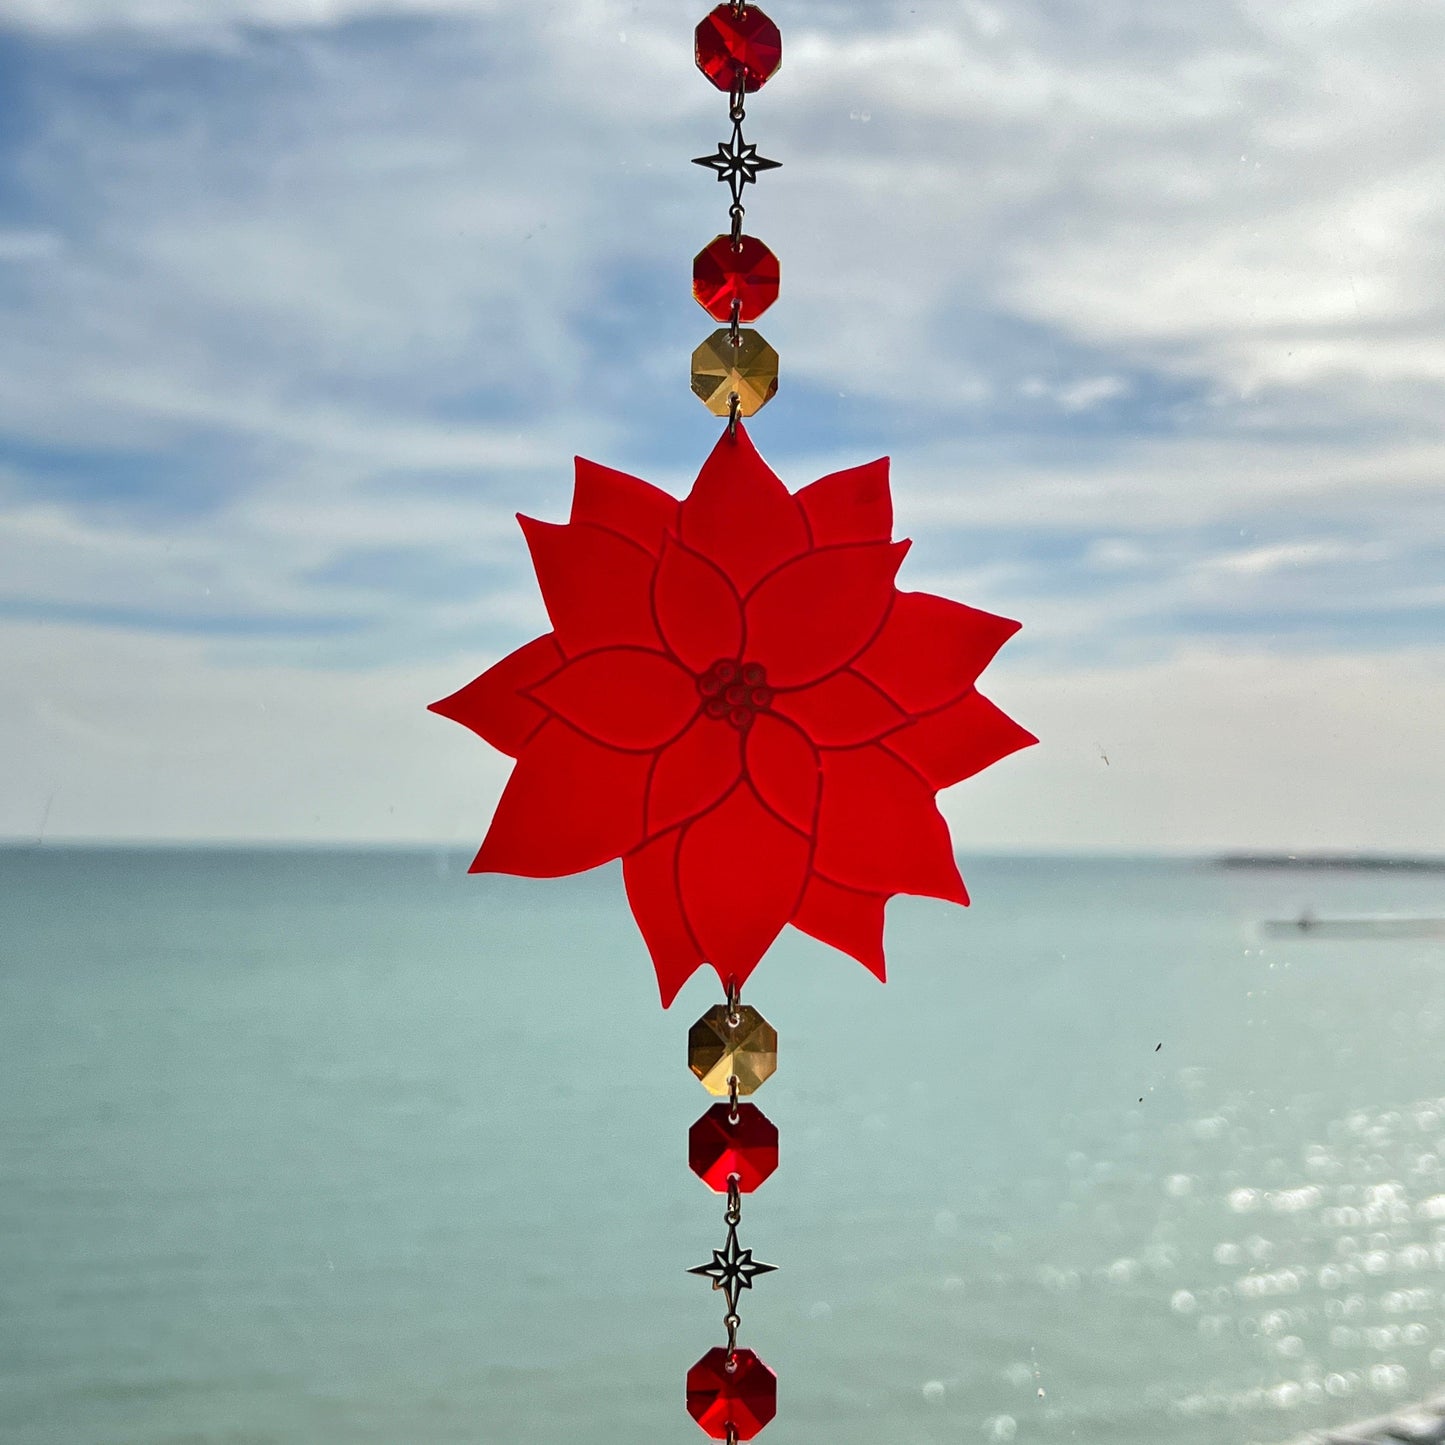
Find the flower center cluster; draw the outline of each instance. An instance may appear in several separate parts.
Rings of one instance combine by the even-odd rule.
[[[696,678],[697,688],[704,701],[704,712],[711,718],[727,721],[740,731],[745,731],[752,725],[756,712],[770,706],[774,693],[766,684],[766,669],[759,663],[721,659]]]

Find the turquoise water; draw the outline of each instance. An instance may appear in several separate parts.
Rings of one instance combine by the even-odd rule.
[[[612,870],[557,885],[467,878],[447,854],[44,850],[0,852],[0,1439],[8,1445],[417,1445],[702,1440],[680,1405],[685,1368],[722,1337],[717,1297],[683,1271],[723,1242],[720,1204],[685,1169],[685,1129],[708,1102],[683,1062],[687,1025],[717,994],[701,977],[663,1014]],[[1260,941],[1261,917],[1365,911],[1445,912],[1445,879],[1430,876],[1238,874],[1187,862],[966,861],[973,910],[904,900],[890,911],[891,984],[799,937],[778,947],[747,990],[782,1035],[781,1069],[757,1099],[782,1130],[783,1167],[745,1207],[744,1242],[781,1268],[744,1297],[743,1336],[781,1376],[772,1445],[1067,1441],[1196,1445],[1279,1440],[1311,1425],[1366,1415],[1445,1383],[1445,947],[1427,942]]]

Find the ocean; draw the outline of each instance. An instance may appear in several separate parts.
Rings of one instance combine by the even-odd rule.
[[[686,1129],[711,1101],[686,1069],[687,1026],[719,996],[710,973],[663,1013],[614,869],[557,884],[466,877],[465,857],[444,852],[45,849],[0,850],[0,1440],[7,1445],[614,1445],[704,1438],[682,1408],[686,1368],[723,1338],[720,1297],[685,1272],[723,1244],[722,1204],[686,1168]],[[1445,943],[1263,933],[1263,919],[1382,912],[1445,914],[1442,875],[1228,871],[1199,860],[964,859],[972,909],[902,899],[889,907],[890,984],[799,935],[780,942],[744,993],[779,1029],[780,1069],[754,1099],[781,1129],[782,1167],[744,1206],[743,1243],[780,1268],[743,1296],[741,1340],[778,1372],[780,1404],[769,1445],[906,1445],[1076,1441],[1094,1445],[1248,1445],[1376,1413],[1445,1384]]]

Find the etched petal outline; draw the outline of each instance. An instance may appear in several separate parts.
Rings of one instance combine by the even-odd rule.
[[[785,563],[762,579],[744,599],[745,655],[765,666],[771,688],[800,687],[818,681],[854,661],[881,632],[896,594],[894,580],[911,543],[894,543],[870,543],[818,549]]]
[[[888,895],[867,893],[834,883],[815,872],[810,879],[799,907],[792,920],[793,926],[811,937],[854,958],[882,982],[886,982],[886,962],[884,950],[884,916]]]
[[[815,547],[891,540],[894,517],[889,475],[890,463],[887,457],[826,475],[800,490],[795,496],[806,520]]]
[[[778,691],[771,704],[778,713],[791,719],[820,747],[847,747],[875,741],[905,725],[910,719],[887,695],[856,671],[845,667],[806,687]]]
[[[591,524],[614,532],[644,548],[655,557],[659,554],[664,535],[677,527],[678,500],[650,483],[631,475],[578,456],[574,459],[575,477],[570,524]]]
[[[646,549],[616,532],[586,523],[551,524],[519,515],[518,519],[528,543],[542,595],[560,648],[569,657],[611,646],[633,646],[662,650],[652,610],[652,582],[656,561]]]
[[[811,545],[809,530],[797,501],[758,453],[744,425],[738,425],[735,438],[724,432],[705,462],[691,490],[680,506],[678,519],[680,539],[713,562],[729,577],[740,594],[746,593],[761,577],[788,561],[807,553]]]
[[[926,895],[966,905],[968,899],[952,848],[951,837],[928,782],[904,760],[877,743],[854,748],[822,750],[823,788],[813,868],[831,881],[864,893]]]
[[[596,742],[554,717],[542,726],[520,755],[500,799],[487,834],[470,870],[539,878],[564,876],[588,870],[631,852],[642,841],[645,792],[652,763],[650,754],[618,751]]]
[[[696,676],[722,658],[739,658],[744,638],[743,604],[738,592],[724,572],[703,555],[672,536],[665,538],[653,581],[651,602],[656,629],[671,653]]]
[[[693,677],[668,654],[635,647],[603,648],[572,658],[528,690],[537,703],[598,743],[621,750],[653,752],[678,737],[697,715],[700,700]]]
[[[464,726],[498,750],[516,758],[546,720],[546,711],[524,694],[527,687],[561,665],[564,657],[551,632],[527,643],[498,661],[467,685],[447,697],[429,705],[428,710]]]
[[[808,840],[775,816],[761,801],[749,783],[742,780],[724,800],[685,828],[678,863],[679,894],[692,931],[705,957],[726,987],[730,976],[740,987],[795,913],[807,881],[812,848]],[[747,900],[747,907],[738,907],[739,896]]]
[[[761,802],[784,823],[811,838],[816,835],[821,784],[821,761],[818,749],[806,732],[788,719],[763,712],[757,715],[747,733],[743,754],[743,765],[748,779]]]
[[[672,742],[658,751],[648,783],[645,817],[647,833],[656,834],[692,820],[721,802],[736,786],[744,768],[741,735],[727,724],[701,715]]]
[[[706,962],[682,906],[677,867],[683,829],[674,827],[626,856],[623,861],[624,884],[629,904],[653,963],[663,1008],[669,1008],[685,983]]]
[[[969,690],[1005,643],[1021,628],[1019,623],[927,592],[898,592],[889,615],[876,637],[851,665],[888,695],[906,713],[919,716],[956,700]]]
[[[904,760],[935,789],[950,787],[982,771],[1015,752],[1037,744],[1039,740],[972,687],[959,700],[922,715],[883,739],[883,745]]]

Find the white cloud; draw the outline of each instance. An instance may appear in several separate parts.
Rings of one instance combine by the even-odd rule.
[[[0,20],[44,30],[67,32],[128,28],[195,33],[213,31],[229,25],[300,27],[332,26],[351,19],[388,15],[486,15],[497,9],[497,0],[0,0]]]
[[[1242,549],[1206,557],[1199,565],[1201,569],[1245,576],[1264,576],[1288,569],[1301,568],[1352,560],[1382,560],[1388,553],[1378,543],[1356,544],[1335,540],[1307,540]]]
[[[1048,18],[1025,4],[871,12],[845,7],[789,26],[785,71],[754,103],[759,133],[788,163],[756,201],[757,220],[785,257],[786,302],[767,323],[793,374],[861,398],[966,410],[995,401],[1018,363],[1025,397],[1070,412],[1129,395],[1131,381],[1083,357],[1040,379],[977,333],[977,315],[1014,313],[1075,343],[1217,393],[1227,406],[1281,392],[1367,418],[1398,407],[1421,420],[1438,413],[1445,361],[1439,337],[1445,290],[1433,258],[1445,201],[1431,143],[1439,106],[1426,74],[1445,27],[1422,8],[1402,4],[1179,7],[1142,26],[1132,4]],[[93,362],[61,397],[75,400],[87,372],[162,354],[136,380],[163,395],[168,374],[207,381],[206,338],[222,330],[231,368],[306,364],[308,374],[391,381],[408,365],[433,387],[438,367],[485,368],[481,344],[557,400],[584,392],[573,328],[586,315],[599,264],[685,267],[704,201],[681,161],[717,120],[687,60],[688,26],[661,2],[496,9],[467,1],[76,0],[8,1],[0,16],[54,26],[233,24],[328,26],[355,14],[441,14],[457,23],[445,42],[419,37],[381,53],[327,44],[324,28],[291,51],[292,85],[269,51],[236,53],[267,80],[271,125],[251,113],[241,150],[208,124],[105,133],[82,113],[58,114],[34,164],[63,182],[101,185],[112,249],[73,269],[14,338],[19,365],[32,372],[61,321]]]
[[[1434,88],[1412,85],[1434,25],[1405,6],[1224,6],[1144,26],[1124,0],[1064,24],[1021,4],[877,14],[848,8],[790,28],[785,72],[754,104],[759,134],[788,164],[756,198],[757,223],[785,258],[785,301],[766,323],[793,376],[858,401],[967,415],[1006,405],[1038,417],[1148,404],[1126,369],[1162,375],[1199,392],[1197,421],[1306,425],[1326,407],[1333,424],[1390,418],[1433,427],[1445,383],[1445,288],[1433,260],[1445,199],[1433,152]],[[0,415],[35,431],[206,425],[338,436],[372,413],[376,388],[421,410],[463,388],[529,398],[530,411],[577,412],[595,395],[578,335],[616,267],[676,274],[678,309],[662,317],[628,310],[609,322],[629,340],[662,323],[680,358],[688,342],[685,269],[712,196],[683,164],[718,120],[687,60],[688,27],[661,1],[507,10],[440,4],[456,29],[377,51],[308,34],[285,53],[240,48],[234,75],[255,71],[257,105],[194,118],[188,90],[165,102],[189,124],[110,126],[73,99],[51,112],[27,166],[36,179],[98,208],[108,245],[52,267],[7,328],[12,365],[0,372]],[[177,23],[186,16],[327,26],[359,8],[403,15],[426,5],[45,3],[46,24]],[[665,394],[682,361],[637,347],[638,395]],[[1016,319],[1057,333],[1029,338]]]
[[[460,685],[490,658],[469,653],[435,665],[337,672],[298,667],[227,665],[203,642],[123,631],[0,623],[0,751],[29,763],[0,800],[0,837],[77,837],[415,840],[475,844],[509,765],[465,731],[423,711],[426,703]],[[1260,849],[1357,848],[1445,850],[1438,799],[1445,794],[1445,757],[1438,745],[1439,718],[1445,715],[1445,653],[1437,650],[1372,659],[1197,650],[1142,666],[1036,673],[1001,657],[986,676],[986,692],[1044,740],[944,797],[960,847]]]
[[[423,711],[427,703],[460,685],[454,668],[410,668],[381,673],[321,672],[305,667],[229,668],[212,663],[202,642],[120,631],[0,624],[0,652],[8,661],[0,689],[0,740],[28,765],[0,804],[0,833],[8,836],[263,839],[463,839],[487,813],[506,771],[483,745],[462,749],[462,731]]]
[[[1348,655],[1282,656],[1268,651],[1191,648],[1170,659],[1139,665],[1040,674],[1013,670],[1003,661],[984,679],[984,690],[1043,739],[1042,743],[944,797],[960,848],[1016,847],[1289,851],[1364,850],[1445,853],[1445,825],[1438,802],[1445,794],[1445,752],[1438,744],[1440,718],[1445,716],[1445,652],[1435,649],[1371,658]]]
[[[60,237],[54,233],[43,229],[0,228],[0,264],[21,264],[49,259],[58,254],[63,244]]]
[[[690,20],[660,0],[495,6],[476,0],[0,0],[0,22],[45,30],[14,165],[37,215],[0,234],[0,428],[22,451],[0,488],[0,566],[9,600],[67,615],[151,616],[170,627],[290,620],[297,635],[216,641],[15,627],[3,637],[24,655],[50,637],[98,680],[83,698],[30,667],[31,731],[73,800],[93,783],[80,719],[166,730],[135,701],[107,710],[103,689],[147,672],[204,736],[237,688],[298,716],[331,688],[362,719],[348,759],[375,769],[392,739],[383,689],[413,687],[413,673],[378,668],[469,642],[492,653],[540,620],[510,511],[559,515],[573,450],[619,465],[664,454],[676,489],[712,433],[685,390],[686,357],[704,324],[687,297],[687,261],[722,217],[721,190],[685,164],[721,134],[721,100],[690,69]],[[788,25],[784,73],[750,105],[750,132],[786,165],[752,196],[749,224],[783,256],[784,297],[763,327],[784,356],[784,389],[756,433],[792,485],[860,457],[798,440],[839,393],[851,428],[892,437],[900,524],[918,538],[910,577],[1026,620],[1021,657],[1070,667],[1060,680],[1023,679],[1056,736],[1110,720],[1106,685],[1183,748],[1188,718],[1159,709],[1171,689],[1198,702],[1223,669],[1197,651],[1200,631],[1296,626],[1321,658],[1280,658],[1289,700],[1256,671],[1242,719],[1276,731],[1332,665],[1346,674],[1345,641],[1311,616],[1365,618],[1349,646],[1395,650],[1344,731],[1406,702],[1401,635],[1367,632],[1370,615],[1441,606],[1445,278],[1434,261],[1445,205],[1435,154],[1441,15],[1401,0],[1052,7],[996,4],[813,6]],[[158,771],[154,798],[110,780],[66,828],[248,830],[359,836],[378,798],[307,824],[287,800]],[[1272,809],[1322,838],[1325,822],[1241,781],[1258,808],[1231,837],[1223,801],[1195,798],[1221,842],[1256,840]],[[1100,836],[1167,838],[1153,794],[1120,786]],[[152,461],[189,481],[188,506],[141,482],[107,496],[110,465],[142,471]],[[1365,768],[1394,794],[1362,808],[1383,837],[1420,789]],[[339,27],[349,19],[427,15],[441,24],[397,29],[380,45]],[[1209,726],[1257,770],[1279,767],[1223,716]],[[282,732],[234,743],[263,780]],[[1183,807],[1170,813],[1179,841],[1203,838]],[[1087,655],[1154,659],[1084,673]],[[1078,558],[1030,545],[1074,532]],[[1066,770],[1049,787],[1093,787]]]
[[[1202,632],[1278,630],[1295,639],[1278,647],[1400,646],[1423,639],[1430,612],[1441,605],[1439,571],[1444,539],[1437,477],[1445,455],[1434,450],[1367,451],[1318,469],[1296,449],[1237,442],[1200,445],[1150,442],[1069,466],[941,459],[944,447],[893,458],[898,529],[916,540],[903,585],[946,593],[1025,621],[1024,646],[1074,668],[1087,658],[1152,654]],[[153,618],[159,628],[230,633],[225,655],[367,666],[394,657],[432,655],[464,639],[479,648],[502,647],[542,624],[543,614],[512,513],[519,499],[533,515],[562,517],[570,468],[562,462],[491,484],[449,482],[446,490],[424,489],[418,471],[359,487],[349,461],[281,470],[195,512],[131,511],[28,499],[25,488],[0,486],[0,566],[4,596],[73,617]],[[841,454],[775,460],[793,487],[860,458]],[[1372,618],[1386,614],[1408,619],[1371,638]],[[686,479],[661,476],[662,483],[681,491]],[[588,448],[605,462],[625,459]]]
[[[900,447],[894,454],[893,473],[906,494],[915,524],[1012,524],[1111,528],[1122,526],[1145,533],[1233,523],[1246,529],[1269,515],[1346,523],[1355,518],[1416,536],[1441,535],[1441,497],[1445,490],[1445,444],[1408,442],[1315,444],[1236,437],[1124,440],[1096,449],[1073,444],[1046,460],[1020,459],[993,443],[986,450],[963,439]]]
[[[800,167],[780,189],[793,245],[809,257],[802,310],[792,310],[807,365],[842,388],[898,400],[921,393],[941,406],[964,404],[998,377],[996,352],[969,347],[970,314],[991,306],[1057,329],[1065,338],[1214,391],[1228,404],[1282,389],[1309,403],[1361,418],[1402,408],[1425,424],[1440,412],[1445,284],[1434,258],[1445,217],[1445,190],[1431,140],[1442,116],[1433,71],[1445,37],[1445,11],[1409,4],[1150,6],[1146,24],[1137,5],[1121,3],[1047,12],[1021,3],[997,7],[994,33],[982,37],[963,12],[889,15],[866,35],[819,28],[789,74],[792,97],[802,94],[808,129],[790,129]],[[851,360],[866,353],[871,363],[861,380]],[[871,123],[847,125],[841,118],[865,111]],[[843,329],[827,318],[842,305]]]

